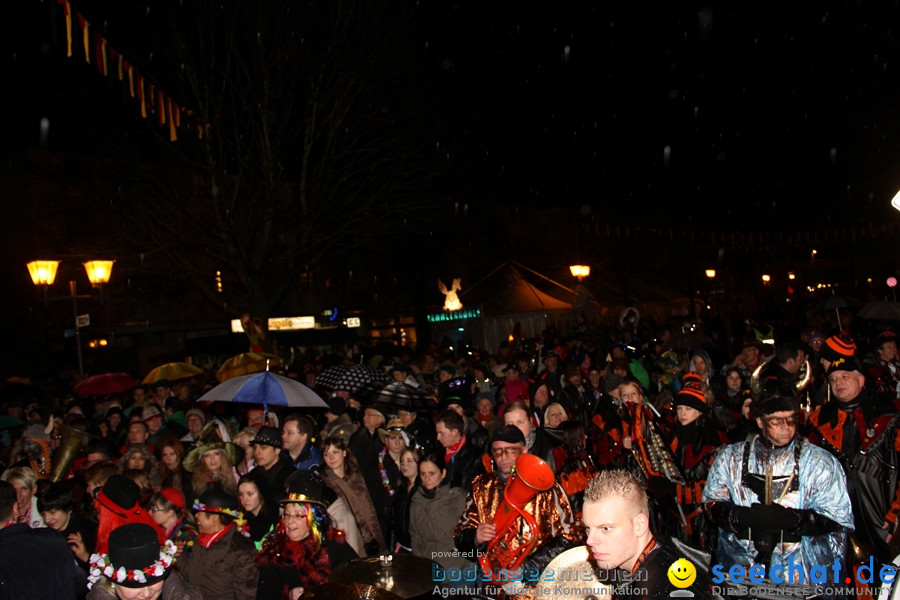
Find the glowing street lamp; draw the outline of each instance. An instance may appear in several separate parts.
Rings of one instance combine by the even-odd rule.
[[[109,260],[96,260],[83,263],[89,279],[92,285],[96,287],[108,283],[111,275],[112,266],[115,261]]]
[[[706,277],[710,279],[714,279],[716,275],[716,270],[714,269],[706,269],[705,271]]]
[[[44,303],[47,307],[47,289],[55,280],[59,261],[51,260],[35,260],[26,264],[33,282],[37,286],[43,286],[44,294]],[[102,285],[109,282],[114,261],[108,260],[96,260],[83,263],[89,280],[92,285],[100,290],[100,299],[102,304]],[[66,299],[71,299],[75,324],[75,340],[77,353],[79,373],[83,375],[83,364],[81,348],[80,330],[82,326],[82,320],[78,313],[77,299],[79,298],[77,291],[77,284],[76,280],[69,280],[69,295]],[[87,321],[83,324],[87,326]],[[89,296],[80,296],[84,298]]]
[[[569,267],[571,273],[573,277],[577,277],[578,281],[582,281],[586,277],[590,275],[590,265],[572,265]]]
[[[768,284],[771,280],[771,276],[767,274],[763,274],[762,277],[762,281],[766,284]]]

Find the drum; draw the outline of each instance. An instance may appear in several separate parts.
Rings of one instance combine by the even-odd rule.
[[[592,562],[588,546],[580,546],[566,551],[555,557],[542,572],[538,584],[526,591],[527,597],[551,600],[598,600],[611,599],[613,590],[610,585],[599,582],[594,562]]]

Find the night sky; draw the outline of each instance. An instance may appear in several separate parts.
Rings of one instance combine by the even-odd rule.
[[[422,3],[413,35],[421,40],[422,85],[433,100],[419,105],[420,118],[433,123],[434,151],[442,157],[446,198],[460,202],[569,207],[597,218],[625,224],[723,230],[804,230],[897,218],[887,203],[900,185],[900,122],[900,44],[895,33],[897,4],[844,2],[813,5],[738,2],[726,6],[685,3],[492,3],[465,1]],[[61,32],[52,30],[48,2],[14,0],[3,32],[5,81],[4,152],[40,145],[40,117],[52,115],[49,148],[92,148],[93,120],[123,111],[120,92],[84,79],[92,76],[78,58],[65,59]],[[91,14],[114,30],[129,31],[152,45],[143,22],[116,22],[132,18],[109,8],[109,14]],[[105,3],[83,1],[81,10],[96,10]]]

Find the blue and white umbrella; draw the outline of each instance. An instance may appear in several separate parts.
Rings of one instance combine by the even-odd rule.
[[[261,404],[267,413],[269,406],[303,407],[310,408],[329,408],[324,400],[310,388],[294,380],[267,371],[230,378],[216,386],[197,401],[220,401],[251,404]]]

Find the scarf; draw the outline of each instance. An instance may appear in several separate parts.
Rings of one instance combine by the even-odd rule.
[[[209,548],[220,539],[235,525],[233,523],[216,532],[207,534],[203,533],[199,533],[197,539],[197,543],[204,548]]]
[[[256,559],[257,566],[271,565],[282,567],[290,567],[296,570],[303,587],[308,588],[327,583],[331,570],[331,565],[325,543],[318,547],[312,536],[296,542],[289,540],[284,533],[283,523],[280,523],[272,534],[266,539],[262,549]],[[329,540],[334,539],[342,540],[340,533],[330,528],[324,537]],[[287,598],[286,592],[289,590],[283,590],[283,597]]]
[[[445,449],[445,462],[449,464],[465,443],[466,439],[466,435],[463,435],[458,442],[450,446]]]

